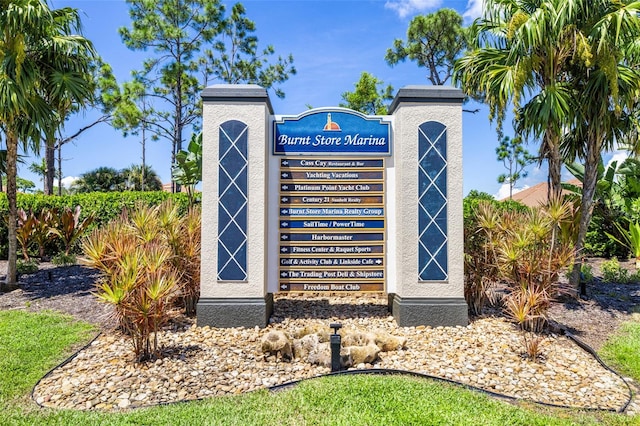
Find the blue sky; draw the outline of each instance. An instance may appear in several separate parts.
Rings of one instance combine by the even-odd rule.
[[[315,107],[337,106],[343,92],[352,90],[362,71],[367,71],[397,89],[407,85],[429,84],[425,71],[410,61],[390,68],[384,60],[385,53],[396,38],[405,38],[409,23],[415,15],[433,12],[442,7],[454,8],[464,16],[467,24],[480,14],[481,0],[353,0],[349,1],[277,0],[244,0],[247,17],[255,22],[260,45],[272,44],[280,55],[293,54],[297,73],[281,86],[287,96],[281,100],[271,93],[271,99],[276,114],[297,114],[306,110],[308,105]],[[125,0],[49,0],[54,8],[69,6],[80,9],[84,28],[84,35],[91,40],[104,60],[111,64],[120,83],[129,79],[131,70],[140,69],[142,60],[152,53],[130,51],[122,44],[117,28],[131,25]],[[77,176],[100,166],[109,166],[119,169],[141,162],[140,136],[125,137],[105,124],[101,124],[86,132],[74,142],[63,147],[63,177]],[[501,189],[496,177],[505,171],[495,154],[497,139],[494,126],[489,121],[487,107],[470,103],[470,109],[481,108],[477,114],[463,113],[463,141],[464,193],[475,188],[495,195]],[[168,141],[147,142],[147,161],[166,183],[170,180],[170,145]],[[84,114],[67,122],[65,134],[71,134],[93,120],[94,112]],[[530,165],[528,178],[517,186],[530,185],[546,180],[546,173]],[[21,166],[19,175],[34,181],[38,188],[42,187],[41,179],[27,171],[27,165],[38,159],[29,158],[26,165]],[[534,154],[537,146],[531,145],[528,149]],[[510,128],[506,122],[506,133],[511,135]],[[224,2],[228,10],[234,3]]]

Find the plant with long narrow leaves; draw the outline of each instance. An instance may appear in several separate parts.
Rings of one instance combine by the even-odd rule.
[[[29,245],[31,241],[31,237],[33,233],[35,222],[32,212],[26,212],[22,209],[20,209],[17,216],[18,220],[17,234],[16,234],[18,243],[19,243],[22,249],[23,259],[27,262],[29,259]]]
[[[56,235],[61,239],[63,243],[66,255],[68,255],[76,242],[85,232],[94,219],[93,213],[88,216],[81,221],[80,220],[81,209],[80,206],[76,206],[74,210],[66,208],[60,213],[59,220],[59,227],[51,229]]]
[[[82,243],[88,264],[101,270],[104,276],[97,288],[97,295],[102,301],[114,305],[114,317],[120,329],[130,338],[137,359],[141,361],[160,357],[158,334],[173,316],[177,299],[185,300],[185,308],[189,308],[191,299],[198,300],[193,294],[199,294],[200,252],[200,212],[192,209],[185,217],[179,215],[177,206],[169,201],[155,207],[138,205],[133,209],[122,214],[119,219],[98,230],[93,231]]]
[[[32,240],[38,245],[38,253],[41,260],[45,257],[46,250],[46,246],[55,239],[56,235],[52,230],[56,228],[58,223],[59,211],[58,209],[51,209],[43,208],[37,215],[33,213],[33,219],[34,221],[33,225]]]
[[[628,248],[635,260],[635,265],[636,269],[640,269],[640,223],[629,221],[628,230],[625,230],[619,223],[615,223],[615,226],[623,237],[620,239],[610,233],[606,233],[608,237]]]

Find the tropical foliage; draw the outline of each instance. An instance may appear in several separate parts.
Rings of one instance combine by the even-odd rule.
[[[465,286],[464,293],[471,315],[480,315],[489,300],[490,290],[499,280],[497,264],[494,260],[495,255],[492,251],[486,250],[488,242],[493,240],[493,230],[498,230],[498,220],[500,215],[508,213],[524,214],[529,211],[529,207],[514,201],[497,202],[490,194],[472,191],[465,198],[463,203],[464,213],[465,262]],[[486,211],[482,225],[484,231],[480,232],[480,211]],[[489,215],[489,210],[495,213]]]
[[[537,332],[541,331],[546,321],[546,313],[551,299],[560,293],[559,277],[573,259],[573,243],[568,232],[563,229],[572,226],[571,207],[570,203],[554,202],[548,206],[520,211],[516,210],[506,210],[495,202],[481,201],[472,207],[468,218],[465,222],[465,239],[467,243],[465,250],[465,295],[472,314],[480,314],[487,300],[490,288],[498,283],[506,284],[509,290],[505,304],[508,314],[519,322],[525,330]]]
[[[541,138],[539,158],[548,160],[551,187],[550,200],[561,196],[560,173],[563,158],[571,162],[578,158],[584,165],[584,176],[576,250],[581,253],[592,214],[592,206],[597,180],[598,166],[602,152],[612,149],[615,142],[624,142],[627,135],[638,134],[634,118],[640,81],[637,50],[640,31],[640,3],[628,1],[594,0],[550,0],[538,1],[486,0],[483,17],[476,22],[474,47],[456,64],[454,79],[469,94],[483,97],[490,107],[492,114],[501,125],[507,106],[513,103],[516,113],[515,121],[517,131],[526,137]],[[580,263],[575,263],[571,281],[576,286],[579,279]]]
[[[94,215],[89,215],[80,222],[80,205],[73,210],[66,208],[61,210],[55,209],[43,209],[37,214],[30,211],[18,210],[18,228],[17,233],[18,241],[21,247],[24,261],[30,261],[30,246],[37,245],[40,260],[44,259],[47,251],[54,247],[61,246],[65,256],[69,257],[71,251],[78,240],[84,233],[93,221]]]
[[[120,218],[110,222],[107,226],[94,230],[83,243],[83,250],[87,258],[87,264],[100,270],[104,277],[97,285],[97,295],[102,302],[113,304],[115,321],[131,340],[137,359],[141,361],[160,356],[158,338],[158,333],[173,316],[175,302],[181,296],[188,314],[193,314],[199,291],[200,275],[200,212],[192,209],[186,216],[180,216],[178,207],[169,201],[154,207],[142,205],[123,213]]]
[[[7,197],[9,206],[8,237],[8,265],[6,283],[9,288],[16,285],[16,241],[17,215],[16,187],[18,147],[21,143],[27,152],[30,148],[37,152],[42,134],[52,134],[58,129],[60,122],[57,115],[58,107],[61,103],[84,105],[93,95],[89,75],[91,62],[95,56],[92,44],[79,34],[80,22],[77,10],[69,8],[51,10],[43,0],[0,0],[0,59],[0,126],[6,138],[6,153]]]
[[[623,245],[628,248],[632,255],[635,260],[636,269],[640,269],[640,224],[637,222],[629,222],[628,231],[623,228],[620,224],[616,222],[615,225],[619,232],[622,236],[622,241],[616,237],[609,234],[608,236]]]
[[[115,168],[103,166],[82,174],[72,185],[72,190],[79,193],[100,192],[123,191],[125,188],[125,176],[115,169]]]
[[[187,151],[181,150],[176,156],[176,163],[172,169],[173,180],[179,184],[185,186],[189,197],[190,205],[193,205],[196,185],[202,181],[202,132],[197,134],[193,134],[189,143]]]
[[[557,201],[543,207],[526,210],[509,210],[499,203],[488,200],[481,200],[471,205],[469,213],[465,218],[465,295],[471,314],[480,315],[488,301],[502,307],[507,316],[517,323],[522,331],[524,354],[534,361],[538,358],[543,340],[540,335],[547,322],[547,312],[553,299],[563,292],[559,277],[573,261],[573,232],[572,207],[570,203]],[[498,284],[506,285],[506,292],[501,298],[495,290]]]
[[[150,166],[131,165],[130,167],[120,170],[110,167],[101,167],[82,174],[72,185],[72,191],[79,193],[100,192],[129,191],[157,191],[162,190],[162,183],[156,172]]]
[[[80,206],[81,210],[80,222],[90,216],[94,217],[88,231],[106,224],[120,215],[124,209],[134,208],[137,203],[153,206],[161,204],[164,200],[171,199],[179,208],[180,216],[187,213],[189,202],[187,195],[182,193],[172,194],[165,192],[134,192],[93,193],[66,195],[55,197],[38,194],[18,194],[18,209],[27,212],[32,212],[39,221],[43,213],[55,211],[74,210],[76,206]],[[0,219],[0,258],[6,259],[8,246],[6,221]],[[58,242],[55,236],[49,235],[55,241],[50,241],[44,244],[44,257],[51,257],[64,248]],[[42,257],[40,253],[40,244],[36,235],[32,234],[29,246],[29,256],[38,255]],[[6,217],[8,208],[8,204],[5,194],[0,193],[0,215]],[[38,236],[43,232],[37,231]]]
[[[132,165],[120,171],[120,173],[124,178],[124,184],[125,190],[132,191],[158,191],[162,190],[162,182],[156,171],[147,165],[142,165],[132,164]]]

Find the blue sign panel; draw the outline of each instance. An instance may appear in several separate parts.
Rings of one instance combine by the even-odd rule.
[[[308,228],[326,228],[343,229],[347,228],[354,229],[384,229],[384,220],[341,220],[329,219],[327,220],[300,220],[280,221],[280,228],[301,229]]]
[[[280,213],[280,217],[291,216],[289,217],[308,216],[316,216],[320,217],[329,216],[331,217],[336,216],[356,216],[361,217],[380,216],[384,216],[384,209],[375,207],[363,208],[344,208],[340,207],[332,208],[295,208],[281,208]]]
[[[367,192],[383,192],[383,183],[376,184],[374,183],[350,184],[292,184],[286,183],[280,185],[281,192],[355,192],[353,191],[362,193]]]
[[[349,169],[358,168],[384,168],[383,159],[347,160],[330,160],[313,158],[315,159],[281,159],[281,167],[283,170],[287,168],[351,168]]]
[[[284,117],[274,122],[274,128],[273,151],[275,155],[295,155],[299,154],[312,155],[316,154],[325,155],[329,154],[340,155],[391,155],[391,123],[381,117],[369,116],[347,109],[333,108],[312,110],[295,117]]]
[[[329,180],[333,181],[338,180],[382,180],[384,177],[382,171],[368,172],[328,171],[311,171],[299,172],[281,171],[281,180],[294,180],[298,181],[303,180]]]
[[[317,279],[321,280],[330,279],[348,278],[363,279],[384,279],[384,270],[335,270],[293,270],[289,269],[280,271],[280,277],[284,279]]]

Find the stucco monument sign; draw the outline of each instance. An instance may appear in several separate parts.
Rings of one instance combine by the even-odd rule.
[[[392,103],[389,116],[367,116],[344,108],[320,108],[289,116],[274,115],[266,89],[253,85],[215,85],[203,91],[204,111],[203,143],[202,252],[201,297],[197,308],[198,324],[223,327],[267,325],[275,292],[351,293],[356,292],[387,292],[390,308],[400,326],[467,324],[467,307],[463,295],[462,174],[461,91],[447,87],[413,86],[400,89]]]

